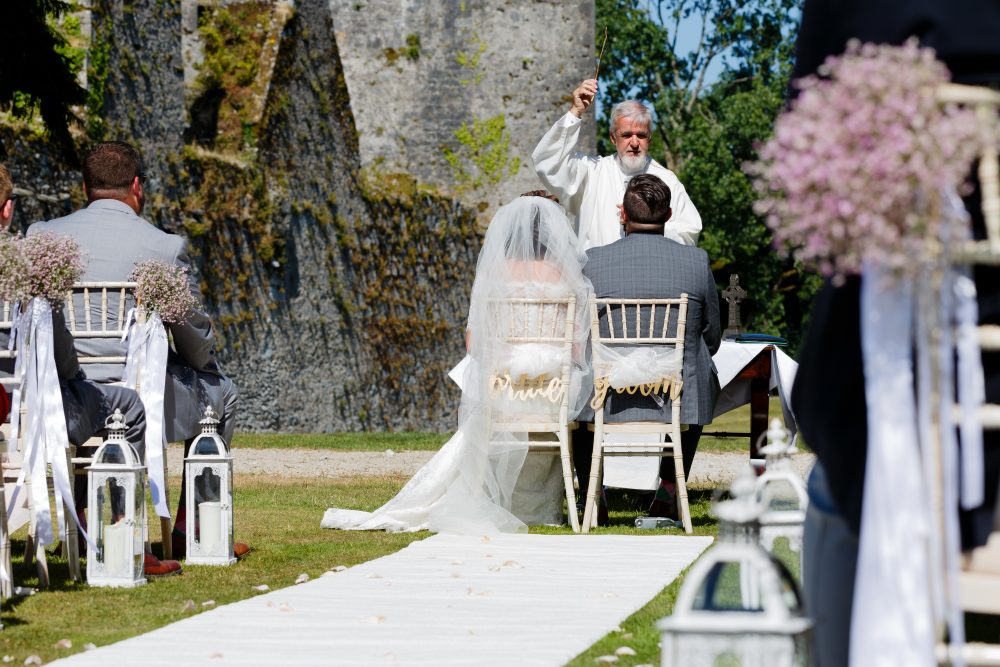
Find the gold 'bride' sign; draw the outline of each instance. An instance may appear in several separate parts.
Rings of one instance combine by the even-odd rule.
[[[633,396],[637,392],[646,397],[668,391],[671,400],[676,400],[681,392],[683,381],[677,378],[663,377],[656,381],[614,389],[618,394],[626,393]],[[608,376],[595,377],[595,394],[591,402],[591,407],[595,410],[601,409],[605,401],[608,391],[611,387]]]
[[[516,379],[512,379],[509,372],[505,372],[501,374],[492,374],[491,379],[491,395],[496,396],[507,392],[509,400],[524,400],[538,397],[546,398],[553,403],[559,403],[566,391],[564,384],[559,377],[552,377],[547,374],[535,377],[528,377],[522,374]]]

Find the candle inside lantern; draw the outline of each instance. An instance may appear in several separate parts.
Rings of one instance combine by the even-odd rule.
[[[130,527],[123,521],[113,524],[104,526],[102,535],[104,544],[104,563],[107,576],[122,577],[131,577],[132,573]]]
[[[221,502],[203,502],[198,504],[199,522],[199,540],[203,553],[214,553],[218,548],[220,539],[221,527]]]

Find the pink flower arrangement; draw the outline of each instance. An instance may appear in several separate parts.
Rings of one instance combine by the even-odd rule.
[[[28,280],[29,267],[27,261],[20,248],[20,244],[17,238],[6,232],[0,232],[0,300],[9,301],[18,301],[25,297],[25,291]]]
[[[156,312],[164,323],[180,323],[185,321],[190,310],[196,308],[198,304],[189,287],[187,269],[176,266],[157,260],[148,260],[136,264],[130,279],[137,283],[136,292],[137,304],[150,312]]]
[[[17,241],[29,268],[27,282],[23,294],[27,298],[41,297],[55,303],[61,303],[76,281],[78,281],[84,270],[84,264],[79,246],[72,238],[49,232],[43,232]]]
[[[973,112],[939,104],[935,95],[937,85],[947,82],[951,75],[930,49],[920,48],[913,39],[900,47],[850,43],[844,55],[829,58],[819,72],[827,79],[809,75],[795,83],[801,92],[790,109],[778,118],[772,138],[759,149],[759,161],[747,167],[759,196],[755,210],[766,218],[776,248],[790,251],[796,258],[827,275],[857,274],[867,260],[901,273],[928,257],[934,242],[945,231],[943,215],[927,206],[940,191],[962,185],[977,147],[975,118]]]

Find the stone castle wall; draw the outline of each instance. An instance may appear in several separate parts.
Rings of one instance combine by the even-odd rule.
[[[530,152],[539,136],[566,109],[566,95],[592,64],[593,2],[342,2],[338,0],[200,0],[91,0],[86,23],[91,39],[87,85],[103,92],[80,146],[98,138],[122,138],[140,145],[151,171],[144,216],[160,228],[186,236],[206,307],[218,328],[222,366],[242,390],[238,429],[287,431],[454,429],[459,393],[444,375],[462,356],[466,311],[484,222],[497,204],[537,185],[530,168]],[[0,146],[18,184],[38,195],[21,201],[14,228],[64,214],[84,204],[77,168],[30,132],[0,126]],[[212,67],[218,71],[213,81],[203,75]]]
[[[329,0],[358,133],[362,166],[408,173],[457,196],[469,206],[484,205],[487,221],[490,211],[521,192],[540,187],[530,163],[531,152],[544,131],[567,110],[570,93],[581,80],[593,75],[594,2],[574,0],[447,0],[443,2]],[[588,124],[583,138],[585,149],[594,147],[593,124]],[[463,126],[473,129],[473,138],[463,143],[457,135]],[[450,150],[466,173],[458,173],[445,156]],[[493,126],[476,133],[474,126],[494,122]],[[505,135],[497,136],[498,118],[502,119]]]

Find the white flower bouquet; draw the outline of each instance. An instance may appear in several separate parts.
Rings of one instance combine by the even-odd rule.
[[[79,246],[72,238],[49,232],[45,232],[18,240],[14,242],[19,248],[28,268],[26,279],[20,292],[22,298],[43,298],[52,303],[61,303],[76,281],[78,281],[84,270],[84,264]]]
[[[9,301],[17,301],[24,298],[28,281],[29,266],[26,258],[21,251],[19,240],[11,234],[4,232],[0,232],[0,300]]]
[[[148,260],[136,264],[130,279],[137,283],[136,292],[137,304],[148,312],[156,312],[164,323],[183,323],[187,318],[189,311],[197,307],[198,302],[189,289],[187,269],[176,266],[157,260]]]
[[[920,48],[913,39],[901,47],[851,43],[843,55],[827,59],[818,76],[808,76],[795,82],[801,93],[788,110],[777,119],[773,136],[759,149],[759,161],[747,167],[760,197],[755,206],[773,233],[774,244],[825,275],[840,276],[859,273],[864,262],[882,266],[897,274],[904,274],[929,257],[949,221],[931,205],[938,193],[961,186],[967,176],[977,146],[975,117],[971,111],[941,105],[936,98],[937,86],[950,80],[949,72],[930,49]]]

